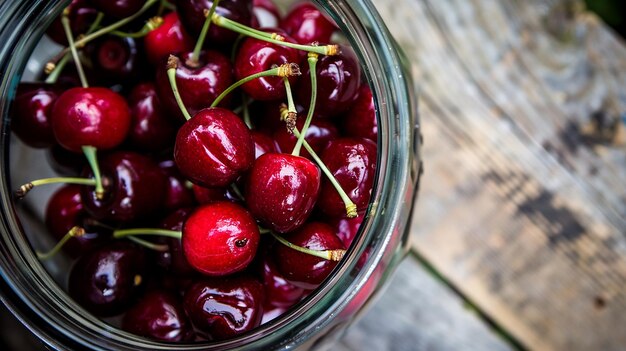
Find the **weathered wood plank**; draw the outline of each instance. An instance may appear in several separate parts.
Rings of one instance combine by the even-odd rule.
[[[618,327],[626,323],[626,150],[620,114],[626,110],[626,95],[622,88],[626,82],[626,48],[593,15],[583,12],[578,1],[533,1],[441,0],[383,2],[374,1],[396,38],[414,60],[414,71],[421,89],[422,122],[426,142],[424,152],[426,170],[414,223],[414,247],[443,272],[454,284],[524,344],[535,349],[620,349],[626,345],[626,337]]]

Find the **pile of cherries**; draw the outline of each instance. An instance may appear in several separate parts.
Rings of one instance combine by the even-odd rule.
[[[355,55],[349,46],[330,43],[338,28],[310,2],[297,3],[283,16],[272,0],[117,0],[73,0],[47,31],[47,36],[64,47],[46,66],[40,82],[20,83],[12,108],[11,124],[14,134],[32,148],[48,148],[49,161],[59,177],[31,181],[17,191],[19,198],[38,185],[64,183],[48,200],[45,223],[58,244],[53,248],[38,248],[41,260],[50,259],[61,251],[75,260],[67,278],[67,293],[84,308],[98,317],[121,316],[121,328],[134,334],[161,341],[180,342],[229,339],[279,316],[321,284],[340,260],[357,233],[368,204],[376,170],[377,126],[372,96]]]

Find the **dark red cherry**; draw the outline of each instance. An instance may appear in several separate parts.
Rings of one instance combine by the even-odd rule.
[[[226,197],[227,189],[220,187],[209,188],[201,186],[194,184],[192,187],[192,191],[195,199],[197,203],[202,204],[207,204],[227,200],[227,195]]]
[[[356,56],[352,49],[346,46],[341,46],[341,52],[339,55],[327,56],[320,56],[316,65],[317,79],[317,95],[315,109],[315,115],[321,117],[331,117],[339,115],[347,111],[355,101],[358,95],[358,91],[361,84],[361,70]],[[311,86],[310,71],[307,64],[303,69],[302,75],[298,82],[297,95],[298,101],[308,108],[310,102]]]
[[[168,245],[168,251],[157,253],[157,261],[159,265],[163,266],[166,270],[179,276],[190,276],[197,272],[189,263],[183,252],[181,239],[176,238],[164,237],[160,237],[158,241],[167,245]],[[189,207],[185,208],[181,208],[167,215],[160,224],[160,228],[177,231],[182,231],[184,223],[193,211],[193,208]]]
[[[276,144],[272,138],[266,134],[255,130],[254,129],[251,133],[252,139],[255,145],[255,159],[259,158],[262,155],[266,153],[274,153],[278,152]]]
[[[263,313],[263,285],[251,277],[244,276],[237,277],[225,277],[217,279],[206,279],[192,284],[184,294],[184,307],[193,324],[205,338],[215,341],[228,339],[252,329],[260,324]]]
[[[185,107],[192,116],[201,110],[210,106],[218,95],[228,88],[233,82],[232,66],[229,59],[224,55],[216,51],[202,51],[197,62],[191,60],[192,52],[185,52],[180,57],[180,63],[176,71],[176,83]],[[175,99],[167,74],[166,64],[157,69],[156,79],[157,91],[165,108],[180,121],[184,121],[183,115]],[[220,106],[228,106],[230,99],[230,95],[220,102]]]
[[[253,167],[248,176],[246,191],[246,203],[251,213],[259,220],[270,229],[282,233],[289,232],[301,226],[309,216],[317,200],[320,187],[320,181],[321,173],[317,166],[307,159],[302,157],[289,154],[267,153],[258,158],[254,163]]]
[[[294,285],[306,289],[311,289],[315,288],[327,277],[337,264],[337,262],[328,260],[300,252],[281,244],[276,244],[274,248],[274,257],[279,271],[283,276],[287,280]],[[313,250],[326,250],[345,249],[342,242],[337,236],[333,228],[327,224],[320,222],[308,222],[295,232],[289,234],[286,239],[293,244]]]
[[[230,111],[222,108],[209,108],[200,111],[188,121],[179,129],[176,139],[174,151],[174,158],[181,173],[191,181],[200,185],[208,187],[224,187],[230,184],[251,167],[254,157],[254,145],[248,128],[239,117]]]
[[[184,26],[192,35],[197,36],[199,35],[206,19],[204,11],[211,8],[213,1],[207,0],[176,0],[176,8],[179,13]],[[252,1],[248,0],[221,0],[215,10],[217,14],[242,24],[250,26],[252,18]],[[207,42],[217,44],[229,44],[234,42],[239,34],[212,24],[207,34]]]
[[[63,91],[61,86],[36,83],[19,83],[11,111],[11,129],[23,142],[32,147],[39,148],[43,148],[50,147],[56,143],[53,132],[50,119],[52,106],[59,94]]]
[[[324,150],[330,141],[339,137],[339,133],[335,124],[329,121],[320,119],[313,119],[305,135],[305,139],[308,143],[318,155]],[[285,127],[282,127],[275,131],[273,135],[274,139],[279,147],[280,151],[287,153],[291,153],[297,141],[297,137],[293,133],[289,133]],[[301,130],[305,122],[305,116],[299,116],[299,117],[296,123],[298,130]],[[303,147],[301,151],[301,156],[305,157],[312,160],[312,158],[308,151]]]
[[[47,150],[47,160],[53,170],[61,176],[77,176],[84,170],[87,165],[86,157],[78,157],[76,153],[68,150],[57,144],[56,144]]]
[[[123,317],[121,326],[123,330],[141,336],[160,341],[173,342],[193,341],[194,337],[194,333],[193,328],[183,308],[182,299],[170,292],[162,290],[154,290],[146,293],[139,301],[139,302],[130,308]]]
[[[159,69],[165,70],[165,65],[157,66],[161,63],[171,54],[177,54],[193,50],[195,44],[194,40],[186,31],[182,26],[177,12],[173,11],[163,16],[163,23],[157,28],[149,32],[144,38],[144,44],[146,55],[149,61]]]
[[[356,204],[358,211],[363,211],[368,206],[376,170],[377,147],[375,143],[368,139],[362,138],[340,138],[331,141],[322,154],[321,158],[351,200]],[[332,217],[345,216],[346,212],[344,203],[331,183],[325,178],[322,182],[318,206],[321,211]]]
[[[93,71],[101,81],[111,84],[115,84],[121,82],[126,83],[136,79],[142,74],[145,69],[143,61],[144,60],[143,53],[140,49],[135,39],[128,37],[121,37],[111,35],[102,38],[90,45],[90,49],[93,66]]]
[[[182,244],[185,255],[189,263],[197,270],[207,275],[214,276],[223,276],[238,272],[246,268],[255,256],[260,240],[260,234],[255,220],[246,209],[239,205],[227,201],[223,201],[201,206],[194,211],[185,222],[182,232]]]
[[[89,0],[97,9],[106,15],[114,17],[119,19],[123,18],[128,17],[136,13],[143,6],[146,1],[144,0]]]
[[[281,23],[281,27],[296,40],[302,44],[309,44],[315,42],[324,44],[329,43],[332,35],[337,28],[333,21],[324,14],[313,4],[309,2],[301,2],[290,9],[290,10]]]
[[[287,281],[277,269],[272,255],[266,254],[263,259],[262,265],[263,269],[263,282],[265,289],[265,306],[271,305],[269,306],[289,307],[300,300],[304,294],[305,289],[296,286]]]
[[[190,207],[195,204],[193,191],[189,187],[186,180],[180,173],[173,159],[166,159],[159,162],[159,166],[164,172],[167,179],[167,185],[165,190],[165,194],[162,206],[164,209],[170,211],[186,207]]]
[[[143,251],[125,241],[115,241],[110,244],[87,252],[76,261],[70,270],[68,288],[69,295],[83,307],[95,315],[103,317],[117,315],[124,311],[128,306],[132,304],[140,291],[145,277],[145,270],[146,266],[145,255]]]
[[[367,84],[362,84],[359,90],[358,97],[352,106],[341,122],[343,135],[348,136],[367,138],[377,143],[378,133],[378,128],[377,124],[376,111],[371,90]]]
[[[278,27],[280,22],[281,16],[280,12],[277,5],[271,0],[253,0],[253,15],[260,27]]]
[[[234,61],[235,80],[239,80],[248,76],[261,72],[286,63],[298,63],[300,60],[300,52],[295,49],[281,46],[252,38],[246,38],[240,46]],[[261,101],[282,99],[286,96],[286,92],[283,78],[273,76],[255,79],[241,86],[241,87],[252,99]],[[277,33],[285,37],[286,42],[296,42],[287,36],[282,30],[266,28],[262,31]],[[290,77],[290,83],[295,83],[295,77]]]
[[[84,186],[81,193],[83,202],[87,211],[95,218],[101,220],[108,220],[116,222],[126,222],[148,216],[160,208],[163,200],[166,187],[166,177],[156,162],[144,155],[128,151],[118,151],[104,156],[99,162],[105,188],[104,198],[100,200],[96,198],[94,187]]]
[[[337,235],[341,240],[346,248],[350,247],[358,232],[363,220],[364,214],[360,212],[357,217],[351,218],[336,218],[330,221],[331,226],[333,226]]]
[[[52,108],[51,115],[51,121],[54,134],[57,142],[70,151],[81,152],[82,146],[92,146],[102,150],[114,148],[120,144],[127,136],[130,126],[130,110],[124,98],[110,89],[99,87],[78,87],[67,90],[58,97]]]
[[[67,234],[69,230],[75,226],[79,226],[86,230],[83,235],[69,239],[63,246],[63,250],[72,257],[76,257],[88,250],[105,243],[110,237],[110,232],[106,230],[88,225],[88,215],[84,208],[80,194],[81,186],[69,184],[62,187],[55,191],[48,201],[45,214],[45,220],[46,226],[50,234],[58,241]]]
[[[130,93],[129,98],[129,102],[131,114],[131,125],[129,135],[129,139],[132,145],[142,150],[151,151],[159,151],[170,147],[174,140],[177,128],[172,118],[169,117],[163,108],[153,83],[149,82],[139,84],[134,87]]]
[[[80,34],[84,34],[89,28],[97,16],[97,10],[92,4],[90,0],[72,0],[68,6],[69,12],[68,16],[73,37],[75,38]],[[58,16],[47,29],[46,33],[52,40],[64,46],[68,45],[67,38],[60,19],[61,15]]]

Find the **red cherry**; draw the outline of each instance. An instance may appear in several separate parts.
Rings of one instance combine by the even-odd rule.
[[[130,93],[129,100],[131,115],[131,126],[129,135],[129,139],[132,145],[142,150],[151,151],[156,151],[163,150],[170,146],[174,141],[176,130],[173,119],[168,117],[163,109],[153,83],[142,83],[135,86]]]
[[[238,277],[225,277],[218,279],[206,279],[192,284],[184,294],[184,306],[193,324],[200,332],[204,336],[213,341],[228,339],[252,329],[260,324],[263,313],[263,285],[251,277],[243,276]]]
[[[246,192],[246,203],[251,213],[270,229],[282,233],[291,231],[301,226],[309,216],[314,206],[319,194],[321,173],[317,166],[307,159],[302,157],[289,154],[267,153],[258,158],[248,176]]]
[[[166,210],[170,211],[186,207],[190,207],[194,205],[194,193],[188,187],[185,180],[176,166],[175,162],[171,159],[166,159],[158,163],[167,178],[167,183],[165,191],[165,195],[162,206]]]
[[[211,188],[203,187],[195,184],[192,186],[192,190],[195,200],[200,204],[207,204],[227,200],[226,192],[227,194],[227,189],[223,188]]]
[[[340,138],[331,141],[322,154],[321,158],[348,196],[356,205],[359,211],[364,210],[368,205],[376,171],[377,148],[375,143],[368,139],[360,138]],[[338,217],[345,216],[346,212],[344,203],[331,183],[325,178],[322,183],[318,207],[324,213],[332,217]]]
[[[320,119],[313,119],[305,135],[305,139],[317,154],[320,154],[326,147],[330,141],[339,137],[339,133],[335,124],[329,121]],[[274,132],[273,137],[282,152],[291,152],[296,144],[297,138],[293,133],[289,133],[284,126]],[[297,130],[302,130],[305,120],[304,116],[300,116],[296,123]],[[312,157],[306,149],[301,149],[301,156],[312,160]]]
[[[225,187],[238,178],[242,173],[250,168],[254,159],[254,147],[249,130],[240,118],[230,111],[222,108],[209,108],[200,111],[180,128],[177,135],[174,152],[174,158],[179,169],[190,181],[206,187]]]
[[[32,147],[39,148],[43,148],[50,147],[56,143],[53,132],[50,120],[51,109],[58,96],[62,91],[62,87],[58,85],[52,85],[36,83],[20,83],[18,86],[15,99],[12,106],[11,129],[23,142]]]
[[[51,111],[51,121],[54,134],[59,144],[71,151],[81,152],[82,146],[92,146],[102,150],[114,148],[120,144],[127,136],[130,126],[130,110],[123,97],[109,89],[98,87],[77,87],[67,90],[59,96]]]
[[[176,54],[193,50],[195,44],[193,39],[184,29],[179,19],[178,13],[174,11],[163,16],[163,23],[157,28],[149,32],[144,38],[144,44],[146,55],[151,63],[156,66],[164,60],[171,54]],[[164,66],[158,68],[165,70]]]
[[[71,31],[74,38],[75,38],[80,34],[84,34],[89,28],[97,16],[97,12],[98,12],[89,0],[72,0],[70,4],[67,7],[69,12],[68,15]],[[62,15],[59,15],[47,29],[46,34],[54,41],[62,45],[68,45],[67,38],[60,19]]]
[[[333,21],[324,14],[313,4],[309,2],[302,2],[292,7],[281,23],[281,27],[296,40],[302,44],[309,44],[314,42],[323,43],[329,43],[332,35],[337,28]]]
[[[359,90],[358,97],[348,112],[342,120],[342,130],[345,136],[360,137],[367,138],[377,143],[378,131],[376,113],[372,92],[367,84],[362,84]]]
[[[191,324],[183,308],[182,299],[169,292],[161,290],[156,290],[146,293],[139,301],[139,302],[129,309],[123,317],[121,327],[124,330],[137,335],[160,341],[175,342],[192,341],[194,338],[194,332]]]
[[[186,29],[193,35],[199,35],[206,19],[204,11],[211,8],[213,1],[209,0],[176,0],[176,6],[177,10]],[[220,15],[242,24],[250,26],[252,17],[252,2],[249,0],[221,0],[216,7],[215,12]],[[238,36],[236,33],[212,24],[207,34],[207,40],[209,43],[222,44],[230,44],[234,42]]]
[[[350,218],[336,218],[329,223],[334,227],[337,235],[341,240],[346,248],[350,247],[350,246],[358,233],[363,220],[363,215],[361,212],[358,217]]]
[[[198,272],[189,264],[189,263],[183,251],[181,239],[168,237],[160,237],[158,241],[164,243],[168,246],[168,251],[157,253],[157,263],[165,268],[168,272],[176,274],[178,276],[191,276]],[[160,227],[167,230],[182,231],[184,223],[194,210],[190,207],[188,208],[180,208],[166,216],[164,220],[161,222]]]
[[[185,223],[182,232],[182,242],[185,255],[189,263],[197,270],[207,275],[216,276],[223,276],[240,271],[247,267],[254,257],[256,253],[260,239],[259,231],[256,223],[247,210],[236,204],[229,202],[217,202],[199,207],[191,214]]]
[[[89,43],[89,47],[88,51],[90,51],[93,65],[93,71],[99,80],[105,82],[112,84],[126,83],[135,80],[144,73],[145,68],[143,64],[143,51],[141,51],[136,40],[129,37],[122,37],[110,35],[104,37],[93,43]]]
[[[272,138],[266,134],[255,130],[254,129],[251,133],[252,139],[255,145],[255,159],[257,159],[262,155],[266,153],[274,153],[278,152],[276,144]]]
[[[239,80],[248,76],[288,63],[296,63],[300,61],[300,52],[295,49],[273,44],[253,38],[247,38],[242,43],[237,53],[234,65],[235,79]],[[264,101],[267,100],[275,100],[284,98],[286,94],[283,78],[281,77],[272,76],[255,79],[241,86],[241,87],[252,99]],[[280,29],[261,29],[267,32],[280,34],[285,37],[285,41],[292,42],[296,42],[290,38]],[[288,78],[292,84],[295,82],[295,77]]]
[[[315,288],[329,275],[338,262],[323,259],[304,253],[300,252],[281,244],[276,244],[274,248],[275,258],[279,272],[281,272],[284,278],[294,285],[306,289],[311,289]],[[286,239],[293,244],[313,250],[327,250],[344,249],[343,244],[329,225],[321,222],[308,222],[295,232],[290,234]]]
[[[277,269],[274,259],[271,255],[267,254],[264,257],[262,264],[263,270],[263,281],[265,289],[265,306],[289,307],[300,300],[303,296],[305,292],[305,289],[296,286],[287,281]]]
[[[281,17],[280,12],[277,5],[271,0],[253,0],[253,13],[254,17],[259,24],[259,27],[278,27]]]
[[[145,2],[145,0],[113,0],[115,1],[107,0],[89,0],[98,10],[102,12],[106,15],[121,19],[122,18],[128,17],[134,14],[141,9]]]

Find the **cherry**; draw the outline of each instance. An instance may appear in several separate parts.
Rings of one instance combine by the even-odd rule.
[[[362,84],[359,90],[358,97],[350,109],[341,122],[342,130],[345,136],[360,137],[367,138],[377,143],[378,134],[378,130],[375,105],[373,99],[372,92],[367,84]]]
[[[274,153],[278,152],[276,144],[272,138],[266,134],[255,130],[254,129],[251,133],[252,139],[255,145],[255,159],[257,159],[262,155],[268,153]]]
[[[203,187],[195,184],[192,186],[192,190],[195,200],[200,204],[207,204],[227,200],[227,189],[220,187],[211,188]]]
[[[134,301],[141,289],[145,273],[145,255],[143,251],[127,242],[115,241],[110,244],[85,253],[75,262],[70,271],[69,276],[68,291],[70,296],[83,307],[95,315],[104,317],[116,315],[122,312]]]
[[[88,215],[81,200],[80,189],[82,188],[78,185],[69,184],[62,187],[53,193],[48,202],[45,214],[45,223],[48,230],[54,239],[61,240],[73,227],[78,226],[86,230],[82,235],[73,237],[64,244],[63,249],[66,252],[72,257],[77,257],[85,251],[105,243],[110,237],[110,232],[105,230],[88,225]]]
[[[300,300],[303,296],[305,292],[305,289],[296,286],[287,281],[277,269],[274,259],[270,254],[265,254],[261,264],[263,268],[263,282],[265,289],[265,306],[289,307]]]
[[[315,164],[305,158],[288,154],[268,153],[258,158],[254,163],[253,167],[248,176],[246,192],[246,203],[251,213],[270,229],[282,233],[289,232],[301,226],[309,216],[316,202],[319,194],[321,173]]]
[[[148,216],[160,208],[166,187],[166,177],[156,162],[144,155],[128,151],[118,151],[104,156],[100,161],[101,168],[105,185],[104,199],[98,199],[93,187],[84,186],[81,194],[85,209],[95,218],[99,220],[109,220],[115,222],[126,222]]]
[[[192,116],[207,107],[225,90],[233,83],[232,67],[229,59],[224,55],[216,51],[202,51],[197,61],[192,60],[192,52],[182,53],[181,60],[176,70],[176,82],[183,102],[188,111]],[[156,71],[157,93],[167,110],[179,120],[184,121],[183,115],[176,101],[170,85],[165,65]],[[228,106],[229,98],[221,102],[220,106]]]
[[[161,341],[174,342],[192,341],[194,338],[194,332],[191,324],[185,313],[182,302],[178,297],[171,293],[163,290],[154,290],[145,294],[139,301],[127,311],[122,320],[121,329],[137,335]]]
[[[127,82],[131,80],[136,80],[142,73],[142,63],[144,59],[135,39],[128,37],[111,36],[106,36],[95,42],[89,44],[93,66],[93,70],[102,81],[114,83],[117,82]]]
[[[97,17],[97,11],[92,4],[90,0],[72,0],[70,4],[67,7],[68,14],[70,22],[71,30],[73,37],[75,37],[86,32]],[[59,15],[47,29],[46,33],[52,40],[62,45],[67,45],[68,43]]]
[[[292,63],[300,61],[300,52],[295,49],[282,46],[253,38],[247,38],[241,43],[234,62],[235,79],[239,80],[248,76],[265,71],[273,67],[288,63]],[[262,77],[246,83],[240,87],[253,99],[258,100],[275,100],[284,98],[286,95],[283,78],[279,77]],[[276,33],[284,37],[286,42],[296,42],[290,38],[280,29],[270,29],[266,28],[261,30],[271,33]],[[295,77],[290,77],[290,83],[295,82]]]
[[[254,159],[254,146],[248,128],[239,117],[230,111],[222,108],[208,108],[202,110],[184,124],[179,130],[175,141],[174,157],[179,170],[191,181],[197,184],[208,187],[225,187],[238,178],[242,173],[250,168]]]
[[[305,139],[317,154],[321,153],[326,147],[330,141],[339,137],[339,132],[335,124],[329,121],[320,119],[313,119],[305,134]],[[291,152],[294,148],[298,138],[293,134],[289,132],[286,128],[282,127],[274,132],[273,137],[282,152]],[[305,118],[297,118],[296,127],[301,130],[305,122]],[[300,155],[312,160],[312,157],[308,151],[303,150]]]
[[[283,20],[280,26],[298,42],[304,44],[309,44],[314,42],[325,43],[329,42],[332,35],[337,28],[333,21],[327,17],[313,4],[309,2],[301,2],[294,6],[290,10]]]
[[[321,158],[341,186],[360,211],[368,205],[376,171],[377,148],[375,143],[368,139],[360,138],[339,138],[330,142],[322,154]],[[345,205],[334,187],[328,180],[324,179],[322,183],[318,207],[322,212],[332,217],[339,217],[345,215]]]
[[[245,208],[230,202],[225,201],[204,205],[198,208],[190,215],[183,226],[182,235],[183,250],[188,261],[195,269],[207,275],[214,276],[223,276],[240,271],[247,267],[254,257],[256,253],[260,239],[259,230],[254,219]]]
[[[109,89],[100,87],[76,87],[67,90],[59,96],[52,108],[51,115],[52,128],[56,139],[62,146],[71,151],[80,152],[83,146],[92,146],[102,150],[117,147],[126,137],[130,127],[130,109],[123,97]]]
[[[263,297],[264,293],[262,284],[254,279],[247,276],[239,276],[237,277],[226,277],[218,279],[206,279],[192,284],[184,294],[184,307],[193,324],[203,336],[215,341],[228,339],[252,329],[260,324],[263,313]]]
[[[211,8],[213,1],[209,0],[176,0],[176,6],[184,26],[191,34],[196,35],[200,33],[205,21],[205,11]],[[221,0],[216,7],[215,12],[220,15],[245,25],[250,25],[252,18],[252,2],[249,0]],[[237,39],[237,34],[231,31],[215,26],[211,26],[207,34],[207,38],[209,42],[217,44],[227,44],[232,43]]]
[[[275,245],[274,250],[274,257],[279,271],[283,276],[287,280],[294,285],[306,289],[314,289],[327,277],[337,264],[337,262],[317,257],[297,251],[284,245]],[[343,244],[330,225],[320,222],[307,222],[298,230],[290,234],[287,238],[290,243],[312,250],[327,250],[344,249]]]
[[[12,107],[12,121],[11,126],[12,130],[23,142],[32,147],[37,148],[43,148],[50,147],[56,143],[52,129],[50,118],[51,109],[58,96],[62,91],[62,87],[58,85],[35,83],[19,83]]]
[[[129,139],[132,145],[142,150],[151,151],[155,151],[164,150],[172,144],[175,138],[176,128],[172,118],[168,117],[163,109],[155,88],[154,83],[142,83],[135,86],[129,94],[129,100],[131,115],[131,125],[129,135]]]
[[[164,60],[171,54],[176,54],[192,50],[194,46],[194,40],[184,29],[179,19],[178,13],[174,11],[163,16],[163,23],[157,28],[149,32],[144,38],[144,44],[146,55],[151,63],[156,66]]]
[[[255,18],[259,25],[258,27],[278,27],[281,17],[280,12],[277,5],[271,0],[253,0],[253,20]]]
[[[141,9],[145,2],[145,0],[113,0],[115,1],[107,0],[89,0],[97,9],[106,15],[121,19],[122,18],[128,17],[136,13],[140,9]]]
[[[339,115],[348,110],[356,99],[361,83],[361,70],[356,56],[352,49],[342,45],[340,55],[320,56],[317,65],[317,97],[315,107],[315,115],[321,117],[331,117]],[[298,82],[296,93],[297,98],[304,106],[308,108],[311,94],[311,81],[309,68],[303,71],[302,78]]]
[[[166,269],[166,270],[179,276],[190,276],[197,272],[189,263],[183,251],[181,239],[169,237],[160,237],[160,242],[164,242],[169,246],[167,251],[158,253],[157,258],[157,262]],[[160,224],[160,228],[177,231],[182,231],[184,223],[193,211],[193,208],[187,207],[189,208],[180,208],[166,216]]]
[[[172,211],[181,208],[190,207],[195,204],[194,198],[195,196],[193,191],[188,187],[187,182],[180,173],[173,159],[168,158],[159,162],[159,166],[163,171],[167,179],[167,183],[165,191],[165,195],[162,206],[165,210]]]
[[[357,217],[353,218],[336,218],[329,223],[334,227],[337,235],[341,240],[346,248],[350,247],[353,241],[356,237],[361,226],[363,220],[363,216],[362,214]]]

